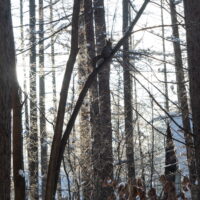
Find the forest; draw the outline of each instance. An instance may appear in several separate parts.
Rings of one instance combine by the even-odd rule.
[[[0,0],[0,200],[200,200],[200,0],[195,0],[37,0]]]

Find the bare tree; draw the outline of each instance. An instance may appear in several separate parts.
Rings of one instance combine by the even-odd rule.
[[[107,178],[113,178],[113,166],[112,143],[112,136],[111,113],[110,90],[110,82],[109,84],[110,76],[110,68],[109,64],[98,74],[99,84],[98,82],[99,92],[99,101],[100,119],[101,141],[101,156],[100,154],[101,161],[101,165],[100,174],[101,178],[99,181],[103,181]],[[94,17],[95,25],[96,43],[97,55],[100,55],[103,48],[106,44],[106,24],[105,19],[104,0],[94,0]],[[100,190],[98,193],[98,197],[95,198],[97,199],[108,198],[108,196],[112,194],[112,188],[99,188]]]
[[[30,129],[28,141],[28,155],[29,163],[30,183],[30,199],[32,199],[36,200],[39,198],[38,193],[38,134],[37,113],[37,100],[36,79],[36,31],[36,27],[35,4],[35,0],[30,0],[29,3],[29,15],[30,41],[31,48],[30,49],[30,101]]]
[[[163,10],[164,2],[165,1],[161,0],[161,15],[162,31],[162,42],[163,56],[164,74],[164,81],[165,97],[165,108],[168,113],[169,111],[169,103],[168,90],[167,75],[167,71],[166,56],[166,52],[165,37],[164,19],[164,15]]]
[[[84,199],[90,199],[91,189],[91,147],[90,143],[91,139],[90,125],[89,121],[90,121],[89,95],[87,94],[81,107],[80,114],[79,124],[80,130],[80,145],[81,155],[80,159],[81,173],[81,177],[83,196]],[[79,22],[79,45],[78,64],[79,90],[81,91],[88,76],[90,71],[89,66],[87,62],[88,61],[87,57],[86,38],[85,25],[84,6],[84,2],[85,1],[81,0],[81,6],[80,10],[83,11],[80,13]]]
[[[128,179],[132,181],[132,183],[135,179],[135,170],[134,157],[133,136],[133,119],[132,98],[132,80],[129,67],[129,42],[128,38],[124,41],[123,48],[123,67],[124,87],[124,106],[125,124],[126,144],[126,154],[127,158],[128,174]],[[129,17],[129,2],[128,0],[124,0],[123,3],[123,34],[125,34],[128,27]]]
[[[188,1],[184,0],[184,8],[185,16],[186,30],[187,48],[188,60],[189,74],[190,92],[191,104],[192,114],[193,128],[194,138],[195,152],[197,171],[197,181],[198,185],[197,194],[198,192],[196,199],[198,199],[200,195],[200,144],[200,106],[199,108],[200,96],[199,90],[200,86],[200,61],[199,57],[200,47],[200,23],[199,25],[200,17],[200,12],[199,14],[200,6],[200,1],[196,0],[192,1]]]
[[[184,135],[186,143],[187,155],[189,170],[190,180],[192,184],[194,184],[196,179],[196,168],[195,164],[194,145],[193,139],[191,135],[192,132],[190,124],[189,108],[188,103],[187,93],[185,85],[184,71],[183,69],[182,54],[181,50],[179,32],[177,16],[176,6],[173,0],[170,0],[170,10],[171,14],[172,28],[173,36],[175,39],[173,43],[174,50],[175,56],[175,65],[176,73],[177,87],[178,101],[181,108],[183,126],[184,130]]]
[[[99,181],[101,178],[100,174],[101,172],[101,159],[100,155],[101,149],[101,135],[99,115],[99,101],[98,86],[97,77],[95,77],[93,81],[93,83],[89,89],[90,100],[91,104],[90,109],[90,120],[91,126],[92,148],[92,156],[91,160],[92,160],[93,171],[92,176],[93,174],[93,199],[97,194],[100,186],[100,182]],[[94,26],[93,22],[94,22],[92,3],[92,0],[86,0],[84,1],[85,23],[85,32],[86,36],[87,52],[87,64],[91,72],[92,71],[93,71],[95,66],[93,66],[92,61],[94,59],[95,55],[95,51],[94,30]]]
[[[11,9],[10,0],[0,0],[0,9],[1,7],[0,17],[1,21],[0,26],[0,37],[2,41],[0,43],[0,72],[1,70],[0,77],[0,156],[1,154],[0,163],[0,199],[4,199],[9,200],[10,198],[10,189],[11,183],[10,185],[11,178],[10,180],[11,164],[11,118],[12,96],[12,91],[14,83],[14,75],[13,71],[15,70],[15,52],[13,32],[12,28]]]
[[[40,134],[41,154],[41,166],[42,186],[42,198],[44,198],[45,194],[45,190],[47,171],[47,139],[46,126],[46,122],[45,115],[46,117],[45,110],[45,84],[44,65],[44,21],[43,4],[43,0],[39,0],[39,46],[39,67],[40,71],[39,76],[39,109],[40,129]]]
[[[21,90],[19,86],[17,78],[16,67],[13,71],[15,79],[14,84],[12,97],[13,113],[13,141],[12,139],[13,145],[13,166],[14,186],[14,195],[16,200],[19,199],[25,200],[25,188],[26,190],[25,183],[24,169],[23,150],[23,139],[22,112],[23,103],[21,103],[21,97],[22,95]],[[23,50],[24,46],[24,42],[23,23],[23,8],[22,1],[20,1],[20,21],[21,29],[20,27],[21,39],[21,47]],[[27,101],[26,97],[24,100],[25,106],[27,106]],[[24,63],[24,56],[23,54],[22,59],[23,65]],[[26,110],[25,109],[25,114],[27,114]]]

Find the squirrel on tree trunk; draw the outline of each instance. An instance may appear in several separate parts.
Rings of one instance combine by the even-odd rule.
[[[101,59],[105,60],[104,59],[109,57],[112,51],[112,43],[110,39],[106,40],[106,43],[102,50],[100,55],[98,55],[95,57],[93,59],[92,64],[93,62],[93,67],[96,67],[96,65]]]

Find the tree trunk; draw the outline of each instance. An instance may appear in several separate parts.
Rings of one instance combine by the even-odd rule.
[[[47,141],[46,124],[45,115],[46,117],[45,110],[45,86],[44,67],[44,41],[43,43],[44,35],[44,24],[43,4],[43,0],[39,0],[39,46],[39,67],[40,71],[39,78],[39,109],[40,129],[40,135],[41,155],[41,166],[42,186],[42,198],[44,199],[45,194],[45,190],[47,171]]]
[[[22,135],[22,150],[23,152],[21,152],[25,155],[23,159],[23,164],[26,163],[28,163],[27,148],[27,141],[29,133],[29,120],[28,105],[28,101],[27,96],[28,92],[27,83],[27,68],[25,64],[25,54],[23,53],[24,49],[24,14],[23,12],[24,8],[23,4],[23,0],[20,0],[20,33],[21,47],[22,57],[23,75],[23,79],[24,79],[23,83],[23,87],[24,93],[23,95],[25,100],[24,104],[24,117],[25,117],[24,121],[22,125],[22,129],[24,129],[25,134],[26,132],[26,136],[24,139]],[[27,189],[25,192],[26,193],[25,195],[29,194]],[[26,178],[24,178],[25,184],[26,184]],[[22,194],[24,193],[19,191],[19,196],[21,192]],[[15,193],[16,199],[18,198],[19,199]],[[25,165],[22,166],[25,168]],[[18,190],[17,188],[16,193]],[[23,115],[21,113],[19,114]],[[23,151],[24,148],[25,151]],[[15,184],[18,185],[18,183]],[[23,185],[22,183],[21,187]],[[23,143],[24,141],[24,145]],[[24,186],[26,187],[26,185]],[[24,189],[26,189],[25,187]],[[13,153],[14,155],[14,152]]]
[[[172,135],[170,128],[169,122],[168,124],[167,122],[166,138],[165,155],[165,174],[166,180],[170,182],[175,184],[176,173],[177,169],[177,161],[175,149],[173,142]],[[169,197],[170,193],[168,191],[167,193],[164,189],[164,195],[163,199],[172,199]]]
[[[14,186],[15,199],[17,200],[20,199],[25,200],[26,191],[24,190],[26,189],[24,171],[23,148],[23,139],[22,132],[23,134],[22,121],[22,106],[23,106],[20,101],[20,95],[21,97],[20,89],[16,75],[16,70],[15,68],[13,72],[15,79],[12,97],[13,115],[13,166]],[[20,0],[20,15],[21,35],[21,49],[24,49],[24,44],[23,23],[23,8],[22,1]],[[24,55],[22,55],[22,61],[24,65]],[[25,102],[27,105],[27,102],[25,98]],[[25,113],[27,114],[26,111],[25,109]]]
[[[55,54],[54,56],[55,51],[54,44],[54,39],[56,38],[52,37],[51,38],[51,57],[52,73],[52,81],[53,97],[53,101],[54,115],[54,119],[55,117],[54,121],[54,123],[56,118],[57,104],[56,87],[56,80],[55,63]],[[54,20],[53,13],[53,4],[52,0],[50,0],[50,22],[54,22],[52,21]],[[54,28],[52,23],[51,23],[51,27],[50,28],[52,33],[54,32]]]
[[[25,177],[24,172],[23,153],[23,139],[22,134],[23,130],[22,129],[22,105],[20,101],[20,89],[17,82],[17,77],[16,80],[15,84],[16,84],[13,89],[13,166],[14,184],[15,200],[25,200]],[[14,73],[16,73],[15,70]]]
[[[163,10],[163,0],[161,0],[161,15],[162,31],[162,43],[163,53],[163,57],[164,73],[164,80],[165,96],[165,108],[168,113],[169,111],[169,103],[168,90],[167,75],[167,71],[166,58],[166,54],[165,39],[164,21]]]
[[[99,119],[99,101],[98,88],[97,77],[95,77],[93,83],[89,89],[90,100],[91,104],[90,109],[90,119],[91,127],[92,147],[92,154],[93,176],[93,183],[94,181],[93,190],[93,198],[94,198],[99,195],[98,194],[100,189],[100,184],[99,180],[101,179],[100,175],[101,169],[101,161],[100,157],[101,147],[101,135]],[[93,69],[92,60],[95,56],[95,49],[94,32],[93,17],[92,0],[85,0],[84,2],[85,16],[85,28],[86,37],[87,51],[87,59],[88,57],[87,64],[92,72]]]
[[[133,182],[135,179],[135,171],[134,156],[133,137],[133,118],[132,99],[132,81],[130,72],[129,67],[129,41],[127,38],[124,42],[123,47],[123,67],[124,87],[124,105],[125,125],[126,145],[127,167],[128,165],[128,177],[129,181]],[[124,0],[123,3],[123,33],[124,35],[127,29],[128,29],[129,13],[129,6],[128,0]]]
[[[191,127],[190,124],[189,109],[187,97],[187,93],[185,85],[184,73],[182,59],[181,46],[180,48],[179,36],[178,21],[177,19],[176,8],[173,0],[170,0],[170,6],[172,26],[173,38],[174,36],[175,40],[173,43],[175,56],[175,64],[177,85],[178,101],[181,108],[182,117],[182,121],[184,130],[184,134],[186,145],[187,153],[187,157],[189,170],[190,180],[192,184],[194,184],[196,179],[196,168],[195,163],[194,148],[193,150],[194,144],[193,139],[190,133],[192,133]]]
[[[100,156],[102,165],[101,168],[100,177],[101,175],[101,180],[99,181],[103,181],[107,178],[113,178],[113,166],[112,143],[112,135],[111,114],[110,91],[109,78],[110,80],[110,67],[108,63],[107,66],[100,72],[98,77],[99,79],[99,100],[100,116],[100,120],[101,126],[100,127],[102,140],[101,138],[102,145],[101,143],[101,154]],[[94,0],[94,17],[95,23],[96,39],[97,55],[100,55],[102,50],[105,45],[106,33],[106,26],[105,17],[104,4],[104,0]],[[107,199],[111,194],[112,196],[112,188],[107,187],[103,188],[102,186],[101,190],[100,195],[97,199]]]
[[[1,21],[0,26],[0,36],[1,40],[0,45],[0,99],[0,157],[1,155],[0,162],[0,199],[5,200],[10,200],[10,183],[11,179],[10,175],[11,169],[11,94],[12,86],[14,78],[13,75],[13,71],[15,68],[15,51],[13,33],[12,27],[11,10],[10,0],[0,0],[0,9],[1,7],[0,16]]]
[[[23,4],[23,0],[20,0],[20,27],[21,25],[20,29],[21,39],[20,37],[21,41],[21,51],[25,50],[24,49],[24,18],[23,14],[24,15],[23,11],[24,9]],[[26,98],[27,92],[28,94],[27,87],[27,70],[25,64],[25,56],[26,55],[22,54],[22,63],[23,67],[24,79],[23,88],[25,93],[24,98]],[[28,106],[28,102],[26,99],[25,104],[25,121],[24,123],[25,129],[28,133],[29,129],[29,123]]]
[[[200,1],[198,0],[188,1],[184,0],[185,14],[186,31],[187,47],[188,58],[189,76],[190,89],[191,107],[192,111],[193,129],[194,138],[195,152],[197,171],[197,178],[198,188],[199,186],[198,193],[199,191],[198,197],[200,197],[200,144],[200,108],[199,104],[200,100],[200,92],[199,94],[200,88],[200,61],[199,57],[200,47],[200,23],[199,25],[200,19]]]
[[[35,0],[29,0],[29,11],[30,35],[30,46],[31,44],[30,53],[30,129],[28,141],[28,155],[29,163],[30,183],[30,199],[32,200],[36,200],[39,198],[38,193],[38,134],[37,113],[37,100],[36,79],[36,45],[35,47],[36,39],[36,32],[35,25],[36,21],[35,16]]]
[[[80,146],[81,156],[80,160],[81,172],[81,178],[83,195],[83,199],[85,200],[90,199],[91,191],[91,163],[90,154],[91,156],[90,147],[90,137],[91,139],[90,130],[90,126],[89,122],[90,118],[89,111],[90,113],[89,106],[89,97],[87,94],[86,96],[81,107],[80,114],[79,124],[80,126]],[[78,62],[79,90],[81,91],[88,76],[90,71],[89,66],[87,62],[86,42],[85,25],[85,19],[84,12],[80,14],[79,21],[79,49]],[[80,11],[84,11],[84,4],[83,0],[81,0],[81,6]]]
[[[53,96],[52,100],[53,104],[53,125],[55,125],[56,121],[57,106],[57,102],[56,85],[56,81],[55,58],[55,49],[54,45],[55,41],[55,37],[53,35],[51,38],[51,61],[52,79],[52,90]],[[57,193],[58,197],[58,199],[62,199],[62,191],[61,176],[59,176],[58,187]],[[52,0],[50,0],[49,4],[50,12],[50,22],[53,22],[54,18],[53,11],[53,4]],[[52,34],[54,31],[54,24],[52,23],[50,23],[50,28]]]
[[[152,142],[151,157],[151,176],[150,181],[151,179],[150,184],[151,188],[153,187],[153,183],[154,171],[154,159],[155,143],[155,139],[154,124],[154,106],[152,98],[151,100],[152,116],[152,139],[151,144]]]

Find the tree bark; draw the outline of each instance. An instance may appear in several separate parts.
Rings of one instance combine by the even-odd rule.
[[[57,102],[56,85],[56,81],[55,58],[55,48],[54,44],[55,42],[55,38],[53,35],[51,38],[51,61],[52,79],[52,90],[53,96],[52,100],[53,104],[53,128],[56,122],[57,106]],[[61,176],[59,176],[58,189],[57,191],[58,199],[62,199],[62,191]],[[54,20],[53,5],[54,3],[50,0],[49,4],[50,12],[50,22],[54,22],[52,21]],[[55,32],[54,31],[54,25],[55,24],[51,23],[50,26],[51,33]]]
[[[153,187],[153,183],[154,171],[154,159],[155,143],[155,134],[153,126],[154,126],[154,106],[152,98],[151,100],[152,116],[152,137],[151,144],[152,142],[151,155],[151,176],[150,181],[151,179],[150,184],[151,188]]]
[[[20,101],[21,97],[20,87],[19,86],[16,74],[16,65],[13,71],[14,77],[15,77],[15,81],[13,87],[12,101],[13,113],[13,162],[13,166],[14,186],[14,191],[15,195],[14,195],[16,200],[20,199],[25,200],[26,191],[24,190],[26,189],[24,171],[23,148],[23,139],[22,132],[23,134],[22,121],[22,106],[23,106]],[[22,1],[20,1],[20,15],[21,35],[21,47],[23,50],[24,46],[23,23],[23,8]],[[23,63],[24,65],[24,56],[22,56]],[[25,100],[25,105],[27,102],[25,98]]]
[[[55,38],[53,37],[51,37],[51,57],[52,73],[52,81],[53,97],[53,101],[54,115],[54,119],[55,117],[54,121],[54,123],[56,118],[57,104],[56,87],[56,79],[55,62],[55,57],[54,52],[55,54],[54,42]],[[52,22],[54,18],[53,13],[53,4],[52,0],[50,0],[50,21]],[[51,26],[50,28],[52,33],[54,32],[54,28],[52,23],[51,22]]]
[[[93,184],[94,182],[93,191],[93,195],[92,199],[96,197],[100,187],[100,184],[99,179],[100,181],[101,163],[100,155],[101,149],[101,135],[99,119],[99,101],[98,86],[97,77],[95,77],[93,83],[89,89],[90,100],[91,104],[90,109],[90,120],[91,126],[92,148],[92,154],[93,176]],[[93,21],[94,21],[92,4],[92,0],[85,0],[84,2],[85,16],[85,28],[86,39],[88,60],[87,59],[87,64],[89,67],[90,71],[93,71],[93,68],[92,61],[95,56],[95,51],[94,30],[94,26]]]
[[[10,200],[10,185],[11,179],[10,175],[11,169],[11,105],[12,98],[11,96],[13,80],[14,80],[13,73],[14,68],[15,70],[15,52],[13,32],[12,28],[11,9],[10,0],[0,0],[0,17],[1,21],[0,26],[0,36],[1,40],[0,45],[0,156],[1,154],[0,163],[0,199],[5,200]]]
[[[21,41],[21,49],[23,52],[24,48],[24,18],[23,14],[24,15],[23,11],[24,9],[23,4],[23,0],[20,0],[20,24],[21,28],[20,26],[21,38],[20,37]],[[22,54],[22,61],[23,67],[24,79],[23,88],[25,93],[24,98],[26,98],[27,92],[28,94],[27,89],[27,70],[25,64],[25,56],[26,55]],[[28,102],[26,99],[25,104],[25,117],[24,126],[26,131],[28,132],[29,130],[29,123],[28,106]],[[28,136],[28,133],[27,134]]]
[[[81,173],[81,177],[83,197],[84,200],[90,199],[91,193],[91,157],[90,158],[91,152],[91,147],[90,143],[91,139],[91,134],[89,120],[90,122],[90,119],[89,98],[88,93],[85,98],[81,107],[80,114],[79,122],[80,134],[80,146],[81,154],[80,159]],[[79,90],[81,91],[88,76],[90,71],[89,66],[87,62],[87,55],[85,27],[84,5],[84,4],[83,0],[81,0],[81,4],[80,9],[82,12],[80,13],[79,22],[79,45],[78,64]]]
[[[42,196],[43,200],[45,196],[45,189],[47,173],[47,139],[46,124],[45,115],[46,117],[45,110],[45,85],[44,66],[44,21],[43,4],[43,0],[39,0],[39,46],[39,71],[40,69],[39,78],[39,110],[40,130],[40,135],[41,155],[41,166],[42,186]]]
[[[35,0],[29,0],[29,12],[30,44],[31,45],[30,52],[30,103],[30,129],[28,141],[28,152],[30,180],[30,199],[32,200],[36,200],[39,198],[38,191],[38,134],[37,113],[37,100],[36,79],[36,31],[35,4]]]
[[[111,114],[110,91],[110,82],[109,84],[110,76],[110,66],[108,63],[107,66],[98,74],[99,82],[98,86],[99,88],[99,94],[100,122],[101,138],[102,136],[101,143],[101,156],[100,154],[101,164],[100,175],[101,177],[100,182],[104,181],[107,177],[113,179],[113,165],[112,142],[112,135]],[[103,48],[105,46],[106,32],[105,12],[104,7],[104,0],[94,0],[94,17],[95,25],[96,43],[97,55],[100,55]],[[103,186],[100,190],[99,195],[96,199],[105,199],[109,197],[112,193],[112,188],[107,187],[103,188]]]
[[[23,153],[23,142],[22,131],[23,133],[22,124],[22,106],[23,106],[20,101],[20,89],[17,82],[17,77],[16,80],[15,84],[13,88],[13,166],[14,184],[15,200],[25,200],[25,177],[24,172]],[[16,71],[13,72],[16,74]]]
[[[165,109],[168,113],[169,111],[169,104],[168,89],[167,76],[167,72],[166,57],[166,52],[165,37],[164,21],[163,10],[163,0],[161,0],[161,15],[162,31],[162,40],[163,56],[163,61],[164,71],[163,69],[164,73],[164,80],[165,96]]]
[[[186,144],[187,156],[189,171],[190,180],[192,184],[194,184],[196,179],[196,168],[195,164],[194,145],[193,139],[190,133],[192,133],[191,127],[190,124],[189,109],[187,97],[187,90],[186,92],[184,73],[182,60],[182,56],[180,44],[179,39],[179,33],[177,16],[176,11],[176,7],[173,0],[170,0],[170,8],[172,25],[173,38],[174,36],[175,40],[173,43],[175,56],[175,65],[176,73],[177,87],[178,101],[181,108],[183,128],[184,130],[184,135]]]
[[[27,140],[29,133],[29,120],[28,105],[28,101],[27,96],[28,92],[27,87],[27,68],[25,64],[25,55],[26,54],[22,54],[22,59],[23,73],[23,79],[24,79],[23,83],[23,87],[24,93],[22,96],[24,96],[25,101],[24,104],[24,117],[25,117],[24,121],[22,125],[21,125],[23,130],[24,127],[24,132],[25,132],[27,137],[23,138],[23,136],[18,134],[19,137],[22,137],[22,153],[23,155],[21,156],[25,155],[22,159],[24,170],[25,166],[24,163],[28,161],[27,151]],[[23,12],[24,8],[23,4],[23,0],[20,0],[20,32],[21,48],[21,52],[23,53],[24,49],[24,14]],[[18,195],[23,195],[23,192],[18,189],[16,189],[16,193],[18,193],[20,194]],[[16,199],[16,200],[19,199],[23,199],[23,197],[24,196],[19,196],[21,198],[19,198],[17,194],[15,194]],[[24,178],[25,183],[24,187],[27,187],[26,186],[26,180],[24,176]],[[28,194],[28,190],[26,190],[25,193],[26,196]],[[23,182],[22,184],[21,182],[21,189],[23,186]],[[17,182],[16,185],[18,187],[19,184]],[[14,168],[14,163],[13,165],[13,170]],[[19,164],[19,169],[21,168]],[[21,113],[20,113],[21,116],[23,114]],[[22,181],[20,178],[19,181]],[[13,144],[13,148],[14,150],[14,146]],[[23,189],[25,190],[27,188],[25,188]],[[24,141],[25,144],[23,144]],[[23,151],[24,148],[25,151]],[[21,133],[22,135],[22,130]],[[22,112],[22,110],[20,111]],[[19,155],[21,155],[20,153]],[[20,138],[19,139],[20,141]],[[14,155],[14,152],[13,153]],[[20,158],[19,159],[20,161]],[[14,183],[15,185],[15,182]]]
[[[190,90],[191,106],[192,112],[193,130],[194,138],[195,152],[197,171],[197,180],[199,189],[198,190],[198,198],[200,195],[200,144],[200,109],[199,105],[200,99],[200,92],[199,94],[200,88],[200,61],[199,57],[200,47],[200,23],[199,25],[200,19],[200,2],[199,0],[195,0],[191,1],[184,0],[184,7],[186,28],[187,50],[188,58],[189,76]]]
[[[128,173],[128,177],[129,181],[133,182],[135,179],[135,170],[134,157],[133,136],[133,119],[132,98],[132,81],[130,72],[129,67],[129,42],[128,38],[124,41],[123,48],[123,68],[124,88],[124,105],[125,125],[126,145],[126,153],[127,161]],[[123,0],[123,33],[124,35],[127,29],[128,29],[129,13],[129,6],[128,0]]]

